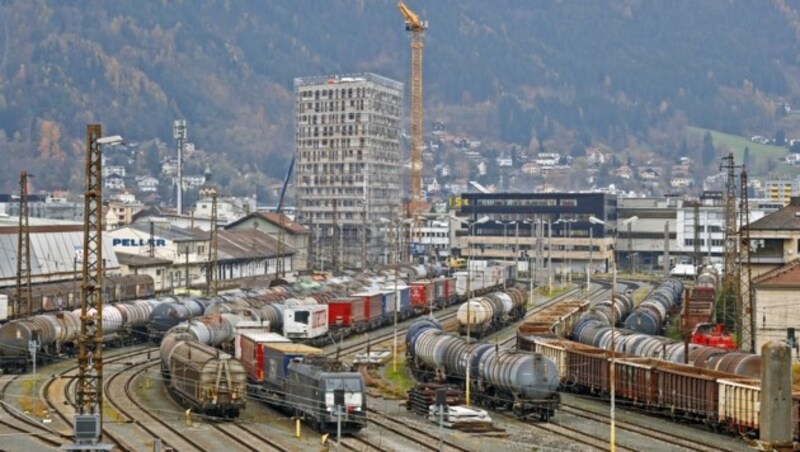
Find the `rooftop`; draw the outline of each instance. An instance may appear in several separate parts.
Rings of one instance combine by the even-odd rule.
[[[749,230],[789,230],[800,231],[800,197],[791,197],[790,204],[775,212],[769,214],[749,224]]]
[[[362,81],[368,81],[390,88],[399,90],[403,90],[403,83],[395,80],[372,73],[365,72],[365,73],[342,74],[334,75],[323,75],[300,77],[294,79],[294,84],[295,88],[312,85],[334,85],[340,83],[350,83]]]

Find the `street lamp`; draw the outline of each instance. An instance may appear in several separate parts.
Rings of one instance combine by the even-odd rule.
[[[560,219],[554,222],[555,224],[562,223],[566,223],[566,228],[567,234],[563,237],[565,237],[563,248],[562,273],[562,289],[566,288],[567,271],[565,268],[567,261],[567,241],[569,240],[570,232],[570,225],[578,220],[572,219],[568,220]],[[570,257],[569,267],[569,273],[571,277],[571,255]]]
[[[591,215],[589,218],[590,225],[589,230],[590,235],[589,242],[589,257],[587,269],[587,283],[586,290],[589,291],[591,284],[591,274],[593,271],[593,225],[598,224],[605,225],[605,222]]]
[[[380,222],[387,224],[395,223],[394,234],[395,243],[394,264],[394,279],[395,305],[393,316],[393,372],[397,373],[397,334],[398,312],[401,296],[398,288],[399,258],[399,244],[400,228],[403,224],[407,224],[413,222],[414,218],[409,218],[405,220],[394,222],[386,218],[382,217],[379,218]]]
[[[613,304],[615,299],[617,275],[616,268],[616,259],[615,257],[619,227],[631,224],[638,220],[638,216],[633,216],[619,223],[613,229],[614,251],[612,254],[613,261],[611,267],[612,276],[611,299],[612,304],[611,315],[611,343],[610,347],[611,353],[611,359],[609,372],[610,392],[610,449],[615,451],[615,354],[615,337],[616,327],[615,329],[616,320],[615,309],[613,309]],[[606,225],[605,222],[594,217],[590,217],[590,223]]]
[[[471,328],[471,303],[469,303],[471,296],[471,262],[472,248],[470,244],[469,253],[467,259],[467,285],[466,289],[467,297],[467,344],[470,344]],[[456,218],[452,218],[452,219],[460,222],[468,227],[468,237],[471,237],[474,226],[489,221],[489,216],[484,216],[473,221],[467,221]],[[466,389],[465,396],[466,404],[470,406],[470,378],[471,374],[470,370],[471,366],[469,364],[466,369]],[[471,357],[470,350],[468,347],[467,352],[467,363],[469,363]]]

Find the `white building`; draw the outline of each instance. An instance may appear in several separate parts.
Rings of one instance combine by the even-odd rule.
[[[379,218],[395,218],[400,211],[401,144],[401,117],[403,93],[402,83],[371,73],[364,73],[351,76],[314,76],[295,79],[295,187],[297,194],[298,221],[310,228],[313,242],[320,241],[322,249],[330,249],[332,238],[338,237],[340,261],[343,267],[357,267],[361,265],[362,247],[366,247],[366,261],[376,262],[385,239],[378,232]]]

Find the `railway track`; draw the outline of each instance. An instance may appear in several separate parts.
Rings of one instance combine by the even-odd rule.
[[[356,435],[352,435],[354,436],[342,437],[341,447],[347,450],[363,452],[378,451],[387,451],[387,449],[381,448],[378,446],[376,446],[366,439]],[[333,440],[334,445],[336,440]]]
[[[64,433],[55,431],[46,427],[37,421],[31,418],[8,403],[7,398],[9,388],[20,379],[23,375],[3,375],[2,385],[0,388],[0,407],[2,407],[2,411],[8,415],[0,417],[0,424],[16,433],[30,435],[47,447],[59,447],[70,442],[72,438]]]
[[[718,444],[713,446],[705,444],[699,444],[695,441],[691,440],[687,440],[652,428],[615,419],[615,425],[617,429],[635,433],[647,437],[652,438],[681,450],[705,452],[711,452],[718,451],[722,448]],[[572,415],[609,425],[610,421],[609,416],[586,410],[584,406],[579,407],[562,403],[561,410]]]
[[[259,433],[240,423],[226,423],[222,424],[211,424],[214,430],[229,438],[243,450],[248,450],[254,452],[270,450],[285,452],[292,450]]]
[[[388,416],[372,408],[368,408],[368,413],[372,414],[368,419],[370,423],[376,425],[382,429],[389,431],[409,440],[420,447],[430,450],[438,450],[438,442],[439,438],[438,433],[434,434],[423,429],[406,423],[402,424]],[[442,443],[447,449],[463,452],[467,452],[470,450],[450,441],[444,439]]]
[[[60,373],[46,383],[42,390],[42,396],[50,412],[56,415],[60,421],[68,427],[72,425],[72,420],[75,413],[74,391],[77,380],[76,367],[72,367]],[[129,441],[127,435],[120,434],[116,429],[119,424],[115,422],[109,422],[105,419],[103,429],[104,439],[110,442],[120,450],[138,450],[137,445]],[[128,351],[105,357],[104,366],[112,366],[116,364],[125,364],[126,368],[133,364],[131,360],[136,357],[148,355],[154,351],[153,347],[142,350]],[[114,400],[110,395],[114,386],[111,384],[117,376],[121,374],[125,369],[109,374],[104,383],[104,388],[106,407],[114,405]],[[126,420],[122,423],[130,422]]]

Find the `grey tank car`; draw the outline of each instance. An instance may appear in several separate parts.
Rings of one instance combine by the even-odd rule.
[[[561,400],[558,393],[559,379],[558,370],[554,362],[542,354],[499,348],[495,345],[481,342],[470,343],[457,335],[444,332],[436,320],[420,319],[413,323],[409,329],[406,338],[408,361],[417,380],[455,383],[463,388],[466,384],[466,369],[470,366],[470,387],[474,402],[491,409],[503,409],[512,411],[517,417],[527,419],[537,417],[546,422],[555,412]]]

